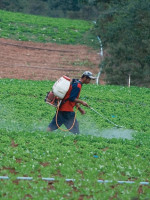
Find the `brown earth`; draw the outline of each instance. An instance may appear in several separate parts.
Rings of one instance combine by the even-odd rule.
[[[63,75],[67,75],[71,78],[79,78],[84,71],[88,70],[92,72],[96,75],[99,70],[100,57],[99,52],[89,47],[81,45],[60,45],[52,43],[39,43],[19,41],[15,41],[13,40],[0,38],[0,78],[14,78],[19,79],[42,80],[56,80]]]

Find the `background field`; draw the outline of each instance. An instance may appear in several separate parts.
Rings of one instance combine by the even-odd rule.
[[[79,78],[83,72],[87,70],[91,71],[96,74],[98,73],[99,69],[100,58],[99,51],[99,44],[97,38],[90,31],[94,23],[81,20],[76,20],[62,19],[43,17],[3,11],[0,10],[0,47],[1,51],[0,56],[0,77],[3,78],[29,79],[34,80],[56,80],[64,74],[72,78]]]
[[[84,44],[92,46],[96,48],[97,47],[98,48],[99,46],[97,42],[97,38],[92,33],[91,35],[90,30],[94,24],[92,23],[94,22],[90,22],[83,20],[75,20],[59,18],[53,18],[31,15],[24,14],[20,13],[17,13],[0,10],[0,37],[18,40],[24,41],[45,42],[43,43],[50,42],[62,44]]]
[[[1,160],[0,169],[0,175],[10,177],[10,180],[1,180],[0,187],[0,195],[1,199],[81,199],[149,199],[150,193],[150,185],[140,185],[140,181],[150,181],[150,170],[149,166],[150,160],[150,124],[149,126],[150,116],[149,89],[133,87],[129,88],[114,86],[101,86],[91,85],[83,86],[81,98],[88,102],[91,106],[104,116],[115,123],[126,127],[126,129],[114,129],[112,124],[97,115],[97,114],[86,108],[86,115],[83,117],[78,113],[77,117],[80,122],[80,130],[81,134],[76,136],[68,132],[57,131],[52,133],[47,133],[46,129],[49,122],[55,113],[55,109],[44,103],[46,92],[50,90],[53,82],[49,81],[31,81],[7,79],[0,79],[0,86],[1,90],[0,97],[0,131],[1,135],[0,156]],[[135,181],[135,184],[120,184],[116,182],[121,180],[128,181]],[[32,181],[17,180],[16,177],[33,177]],[[55,181],[42,181],[43,177],[55,178]],[[112,183],[98,183],[97,180],[112,180]],[[76,180],[67,182],[66,179],[74,179]]]

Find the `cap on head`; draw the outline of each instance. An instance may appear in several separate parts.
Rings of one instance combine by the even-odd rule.
[[[93,80],[97,79],[95,78],[97,77],[94,77],[92,73],[90,71],[86,71],[81,75],[84,76],[85,76]]]

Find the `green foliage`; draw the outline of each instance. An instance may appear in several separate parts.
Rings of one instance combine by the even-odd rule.
[[[94,41],[92,37],[96,38],[90,34],[92,36],[90,40],[87,41],[87,37],[88,33],[92,26],[92,23],[82,20],[59,19],[61,18],[57,19],[45,17],[30,15],[23,14],[10,12],[0,10],[0,37],[7,38],[9,38],[17,40],[27,41],[44,42],[53,42],[63,44],[90,44],[95,43],[92,41]]]
[[[98,21],[96,30],[98,35],[100,35],[104,45],[108,52],[109,56],[105,60],[105,71],[107,75],[107,79],[109,83],[114,84],[119,84],[126,85],[130,73],[131,77],[131,85],[142,85],[149,86],[150,78],[150,58],[149,60],[150,50],[149,33],[150,25],[149,21],[150,17],[150,2],[147,0],[144,1],[136,0],[133,1],[122,1],[117,3],[113,1],[100,16]]]
[[[150,127],[149,123],[150,119],[150,104],[149,100],[150,90],[146,88],[131,87],[131,88],[111,86],[84,85],[80,97],[86,101],[100,113],[115,123],[137,130],[132,140],[114,138],[110,139],[101,136],[102,129],[108,129],[114,126],[87,108],[86,107],[87,114],[83,117],[78,113],[77,117],[80,124],[81,135],[74,135],[68,132],[64,133],[59,130],[55,132],[51,133],[46,132],[46,129],[55,112],[55,108],[51,107],[44,102],[46,92],[50,90],[53,84],[51,81],[33,81],[6,79],[0,79],[0,86],[1,90],[0,97],[0,163],[0,176],[9,176],[11,180],[4,180],[0,186],[0,199],[23,199],[27,198],[40,199],[78,199],[82,197],[85,199],[108,199],[116,197],[118,199],[148,199],[150,195],[149,186],[139,186],[139,182],[144,181],[148,181],[150,172],[149,164],[150,160]],[[33,181],[16,181],[16,177],[21,177],[26,176],[33,177]],[[120,180],[134,180],[135,184],[116,184]],[[56,181],[52,182],[41,181],[41,177],[46,177],[55,178]],[[98,179],[111,180],[114,182],[103,184],[97,183]],[[75,182],[68,183],[64,180],[67,179],[75,179]],[[93,136],[94,130],[97,130],[97,136]]]
[[[83,4],[81,0],[31,0],[33,1],[27,0],[1,0],[0,3],[0,9],[9,11],[20,12],[24,13],[31,14],[46,16],[62,18],[84,19],[88,20],[89,19],[95,19],[97,16],[97,10],[95,6],[87,5]]]

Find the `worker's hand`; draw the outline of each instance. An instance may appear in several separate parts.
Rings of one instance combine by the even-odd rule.
[[[88,107],[90,106],[86,103],[87,102],[82,101],[82,105]]]
[[[78,109],[83,116],[85,113],[86,113],[80,106]]]

